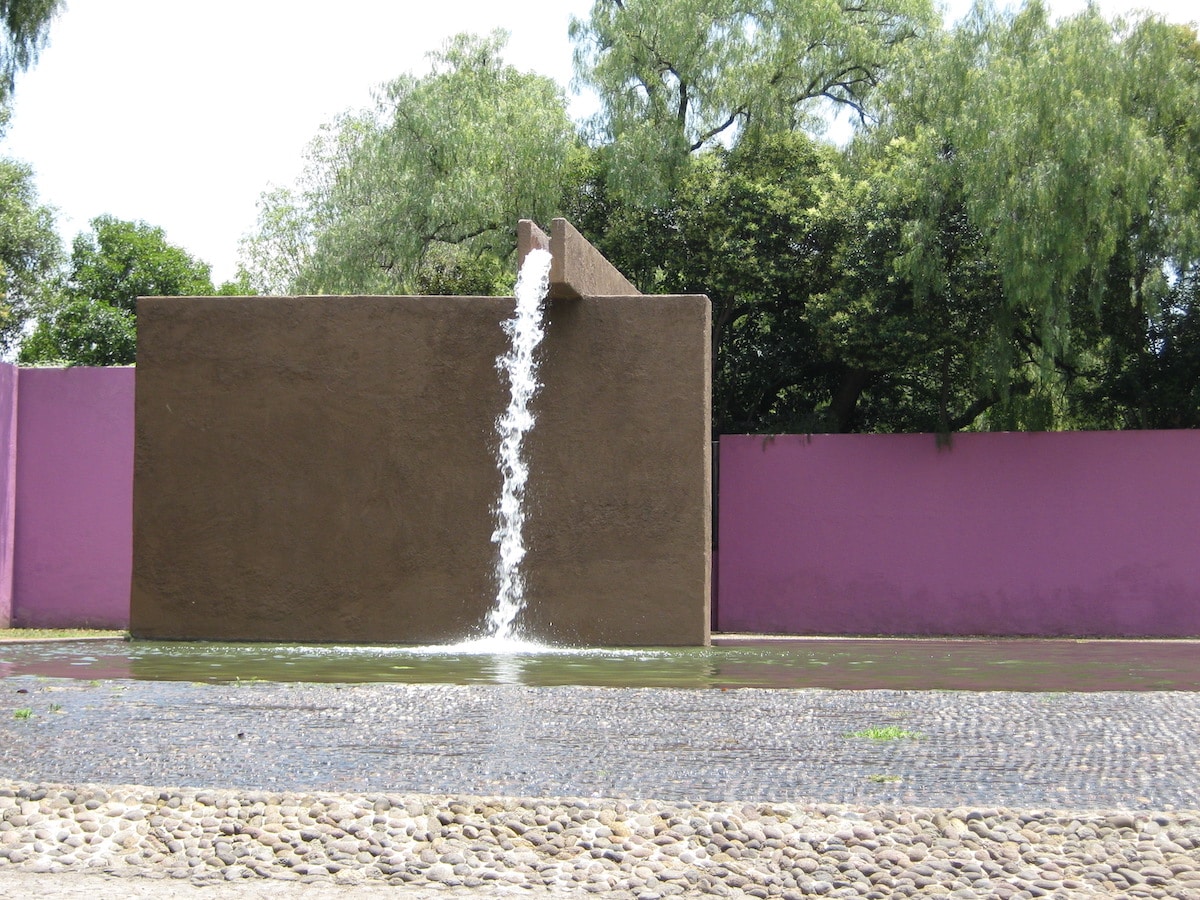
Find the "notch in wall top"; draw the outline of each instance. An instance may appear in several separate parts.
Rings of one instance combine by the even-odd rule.
[[[552,222],[549,236],[531,220],[523,219],[518,222],[518,258],[521,263],[529,251],[536,248],[548,250],[552,256],[549,291],[549,299],[576,299],[586,296],[633,296],[641,294],[631,283],[564,218],[555,218]]]

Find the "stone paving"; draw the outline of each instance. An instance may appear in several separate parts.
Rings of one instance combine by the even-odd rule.
[[[413,896],[535,891],[652,898],[681,894],[772,896],[1200,896],[1200,695],[1188,693],[1043,694],[484,687],[441,685],[214,685],[0,678],[0,771],[10,786],[0,792],[0,895],[35,896],[48,883],[92,897],[111,883],[112,896],[186,896],[193,885],[219,884],[250,897],[259,889],[360,892],[402,885]]]
[[[0,679],[0,773],[23,780],[283,790],[371,791],[521,796],[582,796],[697,800],[824,802],[955,807],[963,805],[1168,810],[1200,807],[1200,693],[1003,693],[789,690],[696,690],[379,684],[335,685],[255,683],[232,685],[126,681],[93,683],[58,679]],[[852,735],[890,727],[896,730],[891,741]],[[17,708],[31,709],[30,719],[14,718]]]

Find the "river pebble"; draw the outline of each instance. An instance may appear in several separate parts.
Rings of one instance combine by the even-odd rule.
[[[1159,812],[896,808],[823,804],[689,802],[591,798],[526,799],[493,797],[230,791],[14,782],[0,788],[0,868],[42,873],[100,871],[111,875],[184,879],[195,884],[267,879],[337,884],[382,883],[415,887],[523,886],[647,898],[685,893],[763,897],[1040,896],[1103,894],[1200,899],[1200,814]]]

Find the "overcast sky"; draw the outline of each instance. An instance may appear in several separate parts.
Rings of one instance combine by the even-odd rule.
[[[512,32],[506,59],[520,69],[539,71],[567,86],[571,77],[570,15],[585,16],[593,0],[437,0],[430,4],[401,0],[340,0],[334,5],[271,0],[68,0],[68,10],[53,23],[49,44],[36,67],[18,78],[13,118],[0,145],[0,154],[31,163],[42,202],[58,208],[60,229],[67,241],[95,216],[106,213],[163,227],[170,240],[212,265],[215,282],[233,277],[238,239],[254,227],[256,198],[270,185],[290,184],[300,170],[304,145],[339,112],[370,106],[372,88],[405,72],[424,70],[426,54],[460,31],[484,33],[500,26]],[[1149,0],[1136,4],[1182,22],[1196,19],[1191,0]],[[1056,11],[1082,8],[1083,0],[1050,0]],[[1108,13],[1123,11],[1131,4],[1106,0],[1100,6]],[[970,0],[954,0],[953,11],[966,9]]]

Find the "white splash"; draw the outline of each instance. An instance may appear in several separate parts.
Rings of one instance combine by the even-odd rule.
[[[502,642],[516,639],[515,620],[523,608],[525,584],[520,565],[526,554],[523,532],[525,517],[524,499],[529,470],[523,455],[523,442],[536,420],[529,406],[538,389],[536,349],[544,336],[544,303],[548,290],[551,255],[547,250],[535,249],[528,253],[521,267],[515,291],[516,313],[503,326],[511,341],[509,351],[496,359],[497,368],[510,382],[510,399],[507,409],[497,420],[496,429],[500,439],[496,460],[502,476],[501,493],[495,509],[496,525],[491,540],[499,546],[496,565],[497,594],[487,619],[487,638]]]

